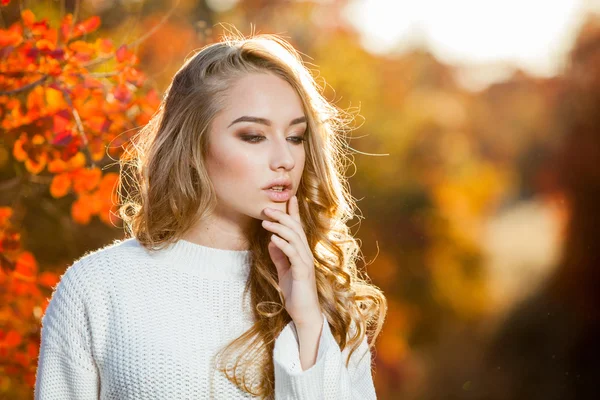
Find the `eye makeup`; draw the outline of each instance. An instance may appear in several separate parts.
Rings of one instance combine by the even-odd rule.
[[[240,135],[241,140],[251,143],[258,143],[262,141],[262,139],[263,139],[267,138],[263,135],[244,134]],[[300,144],[307,140],[304,136],[291,136],[286,139],[293,139],[290,141],[296,144]]]

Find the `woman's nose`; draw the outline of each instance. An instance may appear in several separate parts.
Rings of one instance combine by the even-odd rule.
[[[272,169],[276,170],[282,167],[287,170],[291,170],[295,166],[295,161],[294,156],[290,147],[294,145],[290,143],[285,139],[282,140],[277,142],[277,144],[273,146],[271,157],[271,165]]]

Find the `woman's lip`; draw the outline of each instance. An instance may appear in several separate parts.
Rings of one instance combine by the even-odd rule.
[[[292,194],[290,189],[288,188],[287,188],[280,192],[274,191],[270,189],[263,189],[264,193],[265,191],[269,197],[271,201],[278,202],[284,202],[288,201],[291,197]]]

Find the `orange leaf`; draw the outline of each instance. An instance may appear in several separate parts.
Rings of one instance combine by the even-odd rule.
[[[98,212],[102,209],[103,203],[102,198],[100,197],[98,191],[94,193],[89,195],[86,195],[85,201],[86,201],[93,215],[94,214],[98,214]]]
[[[70,38],[70,32],[72,25],[72,21],[73,17],[72,14],[67,14],[63,19],[60,26],[61,38],[64,42],[67,42]]]
[[[36,86],[29,94],[27,98],[27,102],[26,106],[28,110],[34,110],[32,109],[39,110],[44,109],[45,105],[45,88],[41,86]]]
[[[16,25],[7,30],[0,30],[0,47],[13,46],[17,46],[22,43],[23,39],[21,28],[19,25]]]
[[[97,38],[95,45],[97,50],[101,55],[112,54],[114,51],[114,47],[112,41],[109,39],[103,38],[99,38],[98,40]]]
[[[8,207],[0,207],[0,227],[4,226],[8,221],[12,215],[14,213],[13,212],[12,208]]]
[[[49,52],[55,50],[55,43],[47,39],[39,39],[35,44],[35,45],[38,49],[43,50]]]
[[[42,135],[38,134],[35,134],[32,139],[32,141],[31,141],[34,146],[38,146],[44,143],[45,143],[45,139]]]
[[[78,152],[66,162],[59,158],[57,158],[51,161],[48,166],[48,171],[52,173],[59,173],[76,170],[83,167],[86,163],[85,156],[82,152]]]
[[[145,77],[143,73],[135,68],[130,66],[128,66],[123,69],[122,73],[122,77],[128,82],[136,86],[141,86],[145,80]]]
[[[99,161],[103,159],[105,155],[106,145],[106,143],[99,137],[94,137],[89,143],[89,147],[88,145],[91,155],[91,156],[94,161]]]
[[[49,86],[45,92],[45,98],[47,106],[47,111],[49,115],[60,110],[66,109],[67,105],[64,99],[63,93],[61,91]],[[62,118],[68,118],[68,113],[62,114]]]
[[[13,348],[19,345],[22,341],[22,336],[15,330],[9,330],[7,334],[3,341],[2,346],[5,347],[9,348]]]
[[[22,133],[19,138],[15,141],[13,148],[13,155],[17,160],[22,162],[26,160],[27,158],[27,153],[24,147],[28,141],[27,135],[24,133]]]
[[[86,120],[86,124],[94,131],[99,132],[107,132],[111,122],[110,121],[105,115],[95,115],[90,117]]]
[[[37,272],[37,262],[34,257],[32,253],[26,251],[19,256],[16,261],[15,273],[19,274],[23,277],[30,278],[35,276]]]
[[[39,351],[39,346],[36,342],[32,343],[31,342],[27,344],[27,351],[28,359],[31,360],[37,359]]]
[[[39,174],[44,168],[46,166],[46,162],[47,156],[43,153],[39,158],[38,160],[27,159],[25,162],[25,166],[28,171],[35,175]]]
[[[103,207],[98,214],[100,220],[108,226],[115,227],[119,222],[120,218],[118,214],[117,206],[112,206],[108,208]]]
[[[100,25],[100,18],[97,16],[92,16],[86,20],[76,25],[75,30],[76,33],[80,35],[92,32],[97,29]]]
[[[104,87],[102,83],[97,79],[86,75],[84,78],[84,82],[83,82],[82,86],[87,89],[99,89]]]
[[[48,167],[48,171],[52,173],[61,173],[67,170],[67,163],[61,159],[60,158],[56,158],[49,162]]]
[[[42,272],[38,277],[38,281],[41,285],[49,288],[53,288],[59,281],[59,277],[57,274],[50,272]]]
[[[82,225],[87,225],[91,219],[92,213],[89,207],[85,202],[85,199],[80,198],[73,203],[71,209],[71,215],[74,221]]]
[[[99,189],[98,190],[103,193],[101,194],[104,196],[108,196],[109,193],[113,192],[114,189],[117,182],[119,178],[119,174],[115,173],[107,173],[103,176],[102,180],[99,185]]]
[[[54,177],[50,186],[50,194],[55,198],[60,198],[65,196],[68,192],[71,186],[71,178],[69,173],[64,173],[54,176]]]
[[[157,90],[153,89],[150,89],[147,93],[145,97],[145,99],[149,105],[153,108],[157,107],[161,101],[158,94]]]
[[[74,52],[89,55],[93,54],[95,51],[93,44],[80,40],[79,40],[69,44],[69,49],[70,49]]]
[[[23,24],[28,27],[32,27],[35,21],[35,16],[31,10],[27,9],[23,11],[22,10],[21,15],[23,22]]]
[[[49,29],[44,33],[43,37],[44,39],[49,41],[54,44],[54,49],[58,43],[58,30],[56,29]]]
[[[33,139],[29,141],[26,134],[22,133],[18,140],[15,143],[13,149],[13,154],[18,161],[25,161],[25,166],[28,171],[34,174],[37,174],[45,168],[48,156],[45,149],[41,146],[45,143],[45,138],[39,134],[34,135]]]
[[[101,170],[98,168],[91,168],[89,169],[82,169],[74,172],[73,181],[73,188],[76,193],[88,192],[94,189],[98,184],[100,180],[101,176]]]

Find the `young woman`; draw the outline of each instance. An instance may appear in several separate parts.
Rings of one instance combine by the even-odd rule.
[[[82,257],[67,269],[57,286],[42,321],[41,345],[35,391],[35,399],[232,399],[256,397],[282,399],[375,399],[370,350],[382,326],[388,305],[381,291],[359,276],[355,261],[359,248],[345,222],[353,217],[354,204],[343,175],[344,137],[350,118],[323,98],[314,80],[291,44],[272,34],[249,37],[227,36],[220,42],[206,47],[187,60],[174,77],[157,113],[132,141],[133,147],[123,159],[120,187],[121,213],[129,237]]]

